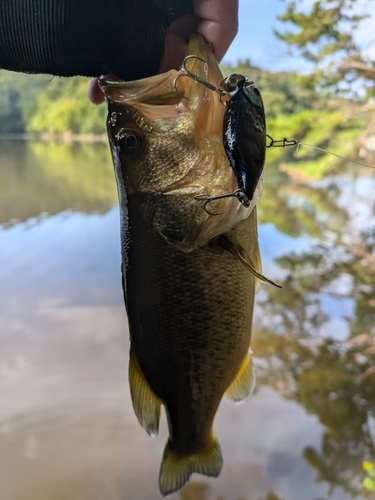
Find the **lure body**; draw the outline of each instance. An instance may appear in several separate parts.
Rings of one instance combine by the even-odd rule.
[[[230,94],[230,98],[227,102],[223,125],[223,141],[225,151],[236,176],[240,190],[244,192],[248,200],[252,200],[265,163],[266,145],[266,123],[263,103],[261,95],[255,84],[242,75],[234,73],[223,80],[221,87]]]

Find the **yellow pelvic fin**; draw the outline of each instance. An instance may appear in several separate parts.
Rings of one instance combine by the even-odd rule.
[[[265,276],[259,272],[244,248],[241,246],[237,249],[229,239],[224,235],[220,235],[220,241],[221,245],[232,253],[245,267],[249,271],[257,278],[262,281],[267,282],[279,288],[283,287]],[[257,260],[259,266],[260,264],[260,255],[258,249],[258,253]]]
[[[235,379],[224,394],[231,400],[235,402],[239,402],[245,399],[253,392],[255,385],[255,369],[250,350],[246,355],[243,361],[239,371]]]
[[[142,427],[153,437],[158,435],[160,415],[160,409],[162,402],[160,398],[153,392],[140,368],[134,352],[130,349],[129,374],[129,380],[132,402],[135,413]]]
[[[209,476],[217,477],[220,474],[223,464],[220,445],[216,438],[212,433],[207,450],[187,456],[175,456],[171,450],[169,440],[165,447],[159,475],[159,485],[160,491],[163,496],[169,495],[183,487],[189,479],[191,474],[195,472]]]

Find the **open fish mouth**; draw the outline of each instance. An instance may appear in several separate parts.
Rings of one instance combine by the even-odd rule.
[[[241,203],[238,196],[226,196],[239,191],[238,183],[223,146],[223,125],[225,106],[215,93],[194,79],[181,77],[187,74],[183,71],[172,70],[166,73],[131,82],[125,82],[114,79],[103,78],[98,82],[106,97],[109,106],[108,131],[113,157],[119,156],[119,163],[126,165],[129,161],[119,142],[119,137],[129,121],[133,121],[145,136],[144,167],[139,167],[136,182],[127,184],[126,189],[129,195],[138,194],[142,200],[142,213],[147,222],[173,245],[188,253],[218,235],[229,230],[238,222],[249,215],[261,196],[262,187],[260,182],[253,199],[246,204]],[[201,79],[220,85],[223,77],[209,45],[199,36],[193,36],[189,44],[187,55],[197,55],[188,61],[189,70]],[[172,218],[174,227],[180,225],[183,229],[177,238],[172,237],[168,222]],[[187,228],[186,220],[190,221]]]

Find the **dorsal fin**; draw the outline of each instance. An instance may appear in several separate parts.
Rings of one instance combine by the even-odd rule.
[[[137,417],[142,427],[153,437],[158,434],[159,427],[161,400],[151,389],[141,369],[134,353],[131,349],[130,351],[129,372],[129,380],[131,396],[134,410]]]
[[[243,361],[239,371],[235,379],[226,391],[225,394],[229,399],[235,402],[240,402],[247,398],[252,392],[254,388],[255,384],[255,371],[253,362],[250,350],[246,355]]]

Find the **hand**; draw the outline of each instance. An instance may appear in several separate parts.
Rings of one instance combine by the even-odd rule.
[[[196,32],[200,33],[206,40],[212,44],[215,56],[218,61],[222,59],[236,35],[238,28],[238,0],[194,0],[194,13],[175,20],[170,26],[165,39],[165,50],[159,68],[159,73],[165,72],[171,69],[179,69],[184,58],[186,51],[188,40],[191,33]],[[90,100],[95,104],[101,104],[104,100],[104,95],[99,88],[97,82],[99,78],[94,78],[90,84],[88,94]]]

